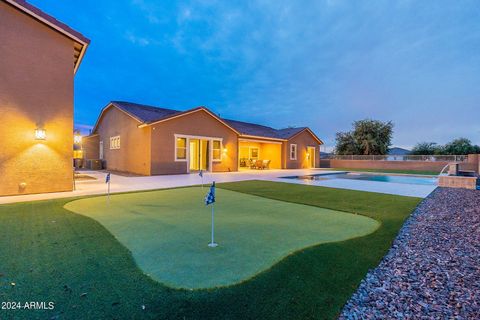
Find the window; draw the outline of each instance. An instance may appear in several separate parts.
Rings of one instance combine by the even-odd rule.
[[[297,145],[295,144],[290,144],[290,160],[297,160]]]
[[[116,149],[120,149],[120,136],[113,136],[115,137],[110,137],[110,148],[111,150]]]
[[[213,140],[212,143],[212,160],[215,161],[221,161],[221,141],[219,140]]]
[[[187,139],[185,138],[176,138],[176,160],[179,161],[186,161],[187,145]]]
[[[251,159],[255,159],[255,160],[259,158],[259,149],[255,147],[251,147],[250,150],[250,157]]]

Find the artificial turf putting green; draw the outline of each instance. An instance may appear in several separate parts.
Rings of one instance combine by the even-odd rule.
[[[202,202],[206,192],[199,187],[191,187],[148,192],[113,195],[108,203],[105,196],[77,200],[66,204],[66,209],[95,219],[108,229],[115,237],[129,249],[141,269],[153,278],[171,287],[196,289],[225,286],[244,281],[267,269],[291,253],[310,246],[328,242],[341,241],[371,233],[380,225],[377,221],[367,217],[339,211],[275,200],[217,188],[216,217],[216,240],[220,245],[216,248],[209,248],[211,222],[210,207],[206,207]]]
[[[354,213],[370,217],[382,223],[376,231],[365,236],[338,242],[326,243],[300,250],[249,280],[233,286],[204,290],[180,290],[172,289],[146,276],[138,267],[129,251],[108,230],[95,220],[66,210],[63,206],[73,199],[60,199],[0,205],[0,301],[54,301],[54,310],[0,310],[0,319],[251,319],[335,319],[368,270],[376,266],[387,251],[403,222],[422,199],[350,190],[264,181],[244,181],[232,183],[218,184],[219,188],[285,201]]]

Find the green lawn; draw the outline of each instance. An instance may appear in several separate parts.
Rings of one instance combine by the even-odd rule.
[[[424,175],[432,175],[437,176],[441,172],[437,171],[425,171],[409,170],[405,170],[383,169],[367,169],[345,168],[321,168],[324,170],[345,171],[364,172],[368,172],[389,173],[403,174]]]
[[[381,226],[369,235],[340,242],[327,243],[301,250],[287,257],[268,270],[243,283],[220,289],[188,290],[171,289],[143,274],[136,264],[129,250],[125,247],[97,221],[82,215],[72,213],[62,207],[71,200],[65,199],[6,205],[0,206],[0,301],[55,301],[55,309],[46,311],[17,310],[13,311],[0,310],[0,318],[31,319],[57,317],[61,319],[140,318],[203,319],[278,319],[335,318],[369,268],[375,267],[388,249],[404,220],[422,199],[337,189],[261,181],[248,181],[218,185],[225,189],[269,198],[365,215],[381,222]]]
[[[131,251],[136,262],[143,271],[154,279],[175,288],[210,288],[230,285],[244,281],[267,269],[291,253],[307,247],[322,243],[340,241],[365,235],[376,230],[379,224],[376,220],[359,215],[311,206],[285,202],[222,189],[217,189],[216,218],[216,240],[220,245],[213,249],[207,246],[211,232],[211,207],[206,207],[203,202],[206,191],[199,187],[191,187],[111,196],[109,203],[104,196],[77,200],[66,204],[65,209],[94,218],[104,226],[123,244]]]

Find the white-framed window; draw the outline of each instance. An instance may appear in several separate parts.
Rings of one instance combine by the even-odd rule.
[[[181,137],[176,137],[175,140],[175,160],[178,161],[186,161],[187,159],[187,138]]]
[[[290,160],[297,160],[297,144],[290,144]]]
[[[115,137],[110,137],[110,149],[112,150],[116,149],[120,149],[120,136],[113,136]]]
[[[254,159],[255,160],[259,159],[259,148],[255,147],[250,147],[249,149],[250,155],[249,153],[250,159]]]
[[[212,160],[215,161],[221,161],[222,155],[222,141],[220,140],[212,140]]]

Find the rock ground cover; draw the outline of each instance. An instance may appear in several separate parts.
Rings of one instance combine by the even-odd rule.
[[[345,306],[339,319],[406,318],[448,319],[480,319],[480,191],[460,189],[437,188],[429,197],[424,200],[404,225],[390,250],[378,267],[368,273],[356,292]]]

